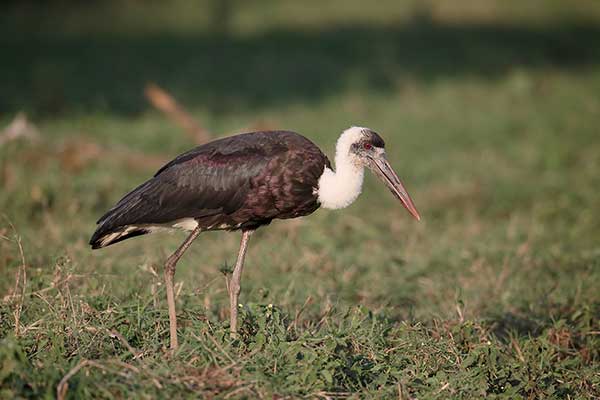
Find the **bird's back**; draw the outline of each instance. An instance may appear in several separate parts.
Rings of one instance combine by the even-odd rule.
[[[126,195],[98,221],[99,226],[89,242],[93,248],[103,247],[131,237],[148,233],[160,227],[192,229],[199,224],[204,230],[227,229],[252,229],[268,223],[275,218],[292,218],[312,213],[319,206],[315,190],[325,166],[330,167],[328,159],[313,142],[296,133],[287,131],[268,131],[247,133],[219,139],[197,147],[180,155],[164,166],[150,179]]]

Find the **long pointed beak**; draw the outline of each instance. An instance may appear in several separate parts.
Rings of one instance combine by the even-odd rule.
[[[420,220],[420,216],[409,195],[399,178],[383,154],[373,157],[369,157],[368,167],[382,180],[394,195],[396,197],[401,201],[403,205],[411,214],[415,219]]]

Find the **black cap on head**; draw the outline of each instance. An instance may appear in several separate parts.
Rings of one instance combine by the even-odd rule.
[[[375,147],[381,148],[385,148],[385,143],[383,139],[375,132],[371,130],[365,129],[363,131],[368,138],[368,141]]]

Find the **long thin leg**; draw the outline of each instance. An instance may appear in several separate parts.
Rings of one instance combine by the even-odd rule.
[[[175,305],[174,287],[174,283],[173,281],[177,262],[201,232],[201,228],[197,226],[175,252],[167,259],[164,270],[169,316],[170,338],[170,348],[173,350],[177,349],[178,345],[177,334],[177,321]]]
[[[254,231],[252,230],[247,230],[242,232],[242,237],[238,256],[229,286],[230,306],[230,333],[232,338],[235,338],[237,334],[238,300],[241,289],[241,277],[249,239]]]

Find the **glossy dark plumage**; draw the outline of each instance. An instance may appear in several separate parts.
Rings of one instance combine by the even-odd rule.
[[[93,248],[103,247],[132,237],[149,233],[153,228],[162,226],[170,227],[178,221],[193,217],[204,230],[220,230],[253,229],[269,223],[276,218],[284,219],[307,215],[315,211],[319,206],[316,193],[319,179],[325,167],[330,167],[329,161],[316,145],[297,133],[286,131],[270,131],[246,133],[221,139],[202,145],[182,154],[164,166],[150,179],[126,195],[98,221],[98,226],[90,241]]]

